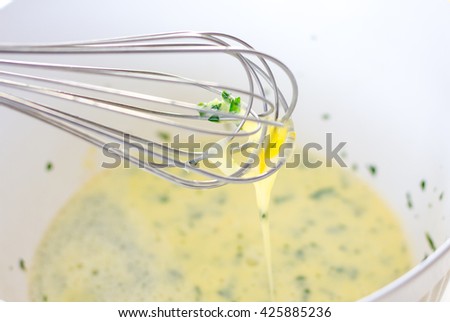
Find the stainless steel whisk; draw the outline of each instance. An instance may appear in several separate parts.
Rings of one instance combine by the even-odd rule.
[[[284,164],[286,157],[281,155],[274,167],[269,167],[262,173],[248,172],[255,160],[249,159],[242,163],[238,169],[228,174],[197,165],[211,156],[211,150],[189,151],[175,147],[154,136],[144,137],[122,129],[119,124],[125,124],[130,119],[143,120],[152,129],[166,130],[170,133],[200,134],[212,140],[227,144],[246,137],[258,135],[258,144],[262,146],[269,126],[291,126],[288,121],[297,102],[298,90],[294,75],[282,62],[267,54],[255,50],[245,42],[236,37],[221,33],[185,31],[89,41],[41,45],[0,45],[0,100],[0,104],[52,125],[113,153],[157,175],[180,185],[195,188],[212,188],[228,183],[254,182],[270,175]],[[136,60],[152,60],[156,55],[173,56],[178,61],[181,57],[198,55],[198,60],[203,61],[214,55],[226,56],[238,62],[242,72],[239,76],[245,79],[246,87],[226,84],[153,69],[129,67]],[[153,87],[168,88],[175,93],[177,86],[203,91],[211,95],[220,96],[223,90],[243,98],[242,113],[231,113],[205,109],[198,105],[199,101],[189,101],[157,95],[151,91]],[[288,101],[278,86],[278,81],[272,69],[274,65],[290,84]],[[195,179],[170,169],[180,168],[199,174]],[[133,81],[136,89],[129,89],[116,83]],[[126,153],[129,149],[140,147],[142,154]],[[95,111],[109,112],[97,118],[91,117]],[[247,121],[255,124],[250,130],[242,128]],[[216,116],[221,122],[208,122],[210,115]],[[204,72],[208,77],[216,72],[210,69]],[[117,123],[111,122],[117,115],[121,117]],[[77,64],[84,59],[88,63]],[[218,66],[225,69],[229,66]]]

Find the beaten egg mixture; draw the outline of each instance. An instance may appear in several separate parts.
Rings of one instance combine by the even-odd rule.
[[[367,295],[388,283],[410,268],[411,258],[403,233],[395,216],[375,192],[351,172],[337,167],[311,169],[299,167],[280,170],[272,194],[269,207],[271,260],[273,280],[273,296],[271,297],[255,193],[252,185],[230,185],[206,191],[192,190],[179,187],[138,169],[121,169],[105,171],[94,178],[76,194],[55,218],[37,249],[30,273],[30,299],[36,301],[270,301],[352,301]]]

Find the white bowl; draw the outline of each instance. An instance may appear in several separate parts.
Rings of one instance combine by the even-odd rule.
[[[450,60],[450,21],[448,17],[450,6],[446,1],[425,3],[420,1],[372,2],[299,1],[295,2],[240,1],[228,0],[224,6],[208,1],[167,1],[157,4],[144,1],[124,2],[105,1],[68,3],[59,1],[13,2],[0,11],[0,43],[42,42],[77,40],[178,30],[215,30],[237,35],[258,49],[272,54],[290,66],[300,83],[300,102],[294,117],[298,134],[302,142],[324,142],[326,132],[332,132],[334,140],[347,142],[346,151],[348,164],[360,164],[360,175],[370,182],[398,214],[411,245],[417,265],[402,277],[369,296],[364,300],[436,300],[441,299],[450,271],[450,156],[448,121],[450,117]],[[30,262],[35,248],[52,217],[76,190],[99,169],[97,155],[90,146],[62,132],[0,106],[0,136],[3,140],[0,162],[0,298],[10,301],[27,299],[25,274],[17,267],[20,259]],[[423,255],[430,252],[424,233],[429,233],[440,247],[423,262]],[[378,167],[378,174],[374,179],[364,169],[370,163]],[[56,166],[50,174],[44,170],[48,160]],[[411,210],[407,205],[407,194],[411,195],[414,204]],[[321,117],[325,112],[332,117],[325,123]],[[420,180],[427,180],[425,192],[420,187]]]

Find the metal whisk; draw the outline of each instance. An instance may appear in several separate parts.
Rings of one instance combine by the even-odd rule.
[[[186,31],[79,42],[39,45],[0,45],[0,104],[26,114],[61,129],[102,148],[104,152],[115,155],[170,181],[193,188],[212,188],[228,183],[253,182],[269,176],[284,164],[286,157],[281,155],[274,166],[266,168],[262,173],[250,171],[255,159],[248,158],[229,174],[200,165],[212,155],[211,147],[204,149],[188,149],[170,144],[170,135],[187,137],[194,134],[201,142],[219,142],[222,148],[238,141],[240,147],[251,138],[261,149],[270,126],[285,126],[292,130],[289,120],[297,101],[298,91],[296,81],[292,73],[283,63],[269,55],[255,50],[249,45],[236,37],[221,33]],[[200,103],[224,94],[240,98],[242,108],[239,113],[211,108],[206,110]],[[290,99],[280,90],[278,74],[284,79]],[[174,169],[181,168],[198,175],[191,176]],[[210,80],[214,76],[227,78],[227,82]],[[135,134],[138,128],[143,129],[144,134]],[[286,144],[294,139],[288,135]],[[278,75],[272,70],[276,67]]]

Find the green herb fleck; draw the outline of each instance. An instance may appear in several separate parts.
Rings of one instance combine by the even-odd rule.
[[[183,274],[180,272],[174,269],[170,269],[168,272],[169,275],[171,279],[175,280],[179,280],[183,279]]]
[[[239,113],[240,111],[241,104],[240,101],[240,97],[238,97],[236,98],[231,100],[230,105],[230,110],[228,110],[232,113]]]
[[[195,286],[194,288],[195,296],[195,301],[201,301],[202,295],[202,290],[199,286]]]
[[[217,198],[217,202],[220,206],[221,205],[225,204],[227,200],[226,196],[221,195]]]
[[[413,204],[412,199],[410,193],[408,193],[406,194],[407,202],[407,206],[410,210],[411,209],[413,208]]]
[[[304,282],[306,279],[307,278],[303,275],[299,275],[296,277],[296,281],[299,282]]]
[[[97,269],[93,269],[95,270],[91,270],[93,271],[91,272],[93,276],[97,276],[99,272]]]
[[[439,201],[442,201],[444,196],[444,192],[442,192],[439,196]]]
[[[159,202],[164,204],[169,202],[169,196],[167,195],[160,195],[159,198]]]
[[[189,160],[189,162],[188,162],[190,166],[195,167],[197,167],[198,166],[200,161],[193,160]]]
[[[352,164],[351,168],[353,171],[357,171],[358,169],[358,165],[356,164]]]
[[[309,288],[305,288],[304,290],[303,288],[302,300],[303,302],[308,301],[311,293],[311,290]]]
[[[436,251],[436,247],[434,242],[429,233],[427,232],[426,231],[425,236],[429,246],[432,251]]]
[[[207,110],[224,111],[224,106],[229,108],[228,112],[233,113],[239,113],[241,106],[241,101],[240,97],[233,98],[230,93],[226,91],[222,91],[222,102],[217,99],[207,103],[199,103],[198,106],[202,108],[204,111],[199,111],[200,117],[205,117],[208,115],[210,115],[208,119],[211,122],[220,122],[220,117],[217,115],[211,115],[204,110]]]
[[[325,197],[327,197],[331,196],[335,194],[335,189],[332,187],[327,187],[318,190],[311,194],[310,197],[312,199],[319,200]]]
[[[261,216],[261,219],[266,219],[267,218],[267,214],[265,213],[263,213],[259,216]]]
[[[46,166],[46,170],[49,172],[53,170],[54,167],[52,162],[47,162]]]
[[[230,93],[226,91],[222,91],[222,94],[221,94],[224,101],[229,102],[230,102],[231,98],[230,99],[231,95]]]
[[[42,301],[44,302],[48,302],[48,296],[47,295],[43,295],[42,297]]]
[[[170,134],[167,132],[161,131],[157,133],[158,137],[163,141],[167,141],[166,142],[170,140]]]
[[[217,294],[226,299],[231,300],[232,298],[232,292],[230,288],[223,288],[225,289],[220,289],[217,293]]]
[[[342,223],[341,223],[327,227],[327,229],[326,231],[331,234],[337,234],[342,233],[346,231],[348,227],[344,224]]]
[[[301,260],[305,259],[305,251],[301,249],[299,249],[295,252],[295,256],[297,259],[301,259]]]
[[[220,121],[220,120],[219,116],[215,115],[210,116],[208,119],[210,122],[216,122],[216,123]]]
[[[368,168],[368,169],[372,176],[376,176],[377,172],[377,167],[373,165],[369,165]]]
[[[326,113],[325,113],[323,114],[322,115],[322,120],[329,120],[330,118],[330,114]]]
[[[358,271],[356,268],[339,266],[332,266],[334,267],[330,267],[331,272],[333,272],[341,276],[345,276],[350,279],[353,280],[357,278],[358,276]]]
[[[19,266],[22,271],[26,271],[26,265],[24,259],[20,259],[19,262]]]
[[[236,258],[240,259],[241,258],[243,257],[243,247],[242,245],[238,245],[236,251]]]
[[[220,110],[220,109],[222,105],[221,103],[217,103],[219,104],[215,104],[211,106],[211,109],[214,110]]]
[[[295,196],[292,195],[286,195],[282,196],[275,196],[273,199],[274,204],[278,204],[276,205],[282,204],[290,200]]]
[[[343,252],[347,252],[348,251],[348,247],[345,245],[340,245],[339,248],[339,250]]]
[[[427,181],[423,180],[420,182],[420,186],[423,192],[426,188],[426,182]]]

